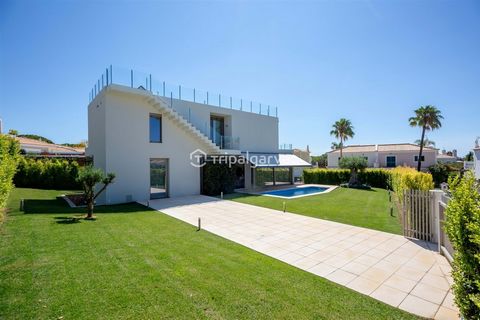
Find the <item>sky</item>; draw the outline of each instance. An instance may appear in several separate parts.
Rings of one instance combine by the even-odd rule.
[[[352,120],[355,136],[346,144],[367,144],[413,142],[420,137],[420,128],[409,128],[408,119],[416,108],[423,105],[436,105],[445,117],[442,128],[427,135],[441,149],[457,149],[460,155],[466,154],[474,145],[475,138],[480,135],[480,1],[472,1],[213,1],[16,1],[2,0],[0,4],[0,117],[3,121],[3,131],[14,128],[20,132],[42,135],[58,143],[73,143],[88,138],[87,108],[90,90],[100,74],[110,64],[151,73],[155,78],[187,87],[213,91],[278,106],[280,141],[304,149],[308,144],[314,156],[328,151],[335,138],[330,135],[331,125],[342,117]]]

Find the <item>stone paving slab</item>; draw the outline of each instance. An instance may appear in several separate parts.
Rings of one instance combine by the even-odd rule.
[[[450,288],[452,281],[450,274],[451,268],[447,260],[433,250],[434,246],[426,242],[407,239],[402,236],[310,217],[265,208],[236,202],[203,196],[188,196],[164,199],[152,200],[147,204],[152,208],[196,226],[200,217],[203,229],[299,268],[330,280],[393,306],[423,317],[439,319],[458,319],[458,311],[453,302],[453,298]]]

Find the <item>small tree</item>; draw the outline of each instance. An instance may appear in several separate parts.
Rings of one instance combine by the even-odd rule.
[[[363,171],[368,165],[368,163],[366,159],[362,157],[343,157],[345,158],[341,158],[339,162],[340,168],[345,169],[349,169],[350,171],[350,176],[349,185],[355,186],[361,184],[358,180],[358,172]]]
[[[112,173],[105,174],[101,169],[95,168],[91,166],[87,166],[85,169],[80,171],[78,175],[77,180],[82,185],[84,192],[85,200],[87,207],[87,219],[91,219],[93,216],[94,203],[96,198],[106,189],[109,184],[113,183],[116,174]],[[101,183],[104,185],[97,191],[99,192],[95,193],[95,184]]]

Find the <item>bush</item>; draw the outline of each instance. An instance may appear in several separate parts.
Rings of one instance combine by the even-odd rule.
[[[407,190],[413,189],[414,190],[429,190],[434,188],[434,185],[432,175],[428,173],[420,172],[412,168],[408,167],[398,167],[391,170],[390,173],[391,177],[390,184],[391,188],[399,197],[401,199],[401,195]]]
[[[13,178],[15,174],[17,167],[19,156],[19,146],[18,142],[14,139],[8,136],[0,134],[0,221],[4,220],[3,219],[3,208],[5,208],[7,200],[11,191],[13,187]]]
[[[456,303],[465,319],[478,319],[480,314],[480,202],[479,185],[476,181],[472,172],[467,172],[463,178],[457,177],[453,179],[449,180],[450,189],[452,197],[447,206],[445,228],[449,238],[455,250],[452,272],[452,276],[454,280],[453,289]]]
[[[446,182],[447,182],[451,171],[450,171],[449,167],[443,164],[438,163],[438,164],[433,165],[428,168],[428,172],[432,175],[434,183],[436,187],[439,187],[441,183]]]
[[[215,164],[207,162],[205,166],[202,168],[203,176],[202,193],[206,195],[213,196],[218,196],[221,192],[225,193],[232,193],[234,189],[235,177],[235,166],[231,166],[230,168],[228,164]]]
[[[387,189],[391,189],[390,183],[391,175],[390,170],[378,169],[367,169],[357,174],[359,179],[359,180],[365,184],[373,187]]]
[[[35,159],[22,157],[19,162],[18,170],[14,178],[14,182],[17,187],[35,188],[44,189],[67,189],[76,190],[81,189],[81,184],[76,181],[80,168],[76,161],[71,161],[55,159]]]

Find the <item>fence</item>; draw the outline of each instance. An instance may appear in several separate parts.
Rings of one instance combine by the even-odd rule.
[[[445,210],[448,204],[449,199],[445,192],[438,190],[423,191],[421,190],[407,190],[402,197],[402,201],[399,205],[400,218],[403,230],[403,235],[406,237],[422,240],[438,244],[438,252],[444,255],[451,262],[454,251],[449,239],[444,230],[445,214]]]
[[[402,217],[403,234],[407,237],[428,241],[434,241],[433,213],[431,209],[432,205],[432,198],[429,191],[415,190],[408,190],[403,194],[402,213]]]

